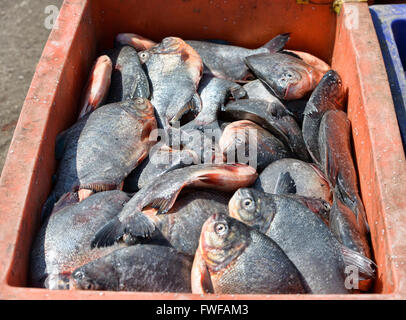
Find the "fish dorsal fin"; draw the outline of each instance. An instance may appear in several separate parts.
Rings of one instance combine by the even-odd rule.
[[[282,33],[284,34],[280,34],[275,37],[262,46],[261,48],[265,48],[269,50],[269,52],[277,52],[281,51],[289,40],[290,38],[290,33]]]
[[[274,189],[274,194],[288,194],[288,193],[292,194],[296,194],[297,190],[295,182],[292,178],[289,172],[285,172],[279,174],[277,182]]]

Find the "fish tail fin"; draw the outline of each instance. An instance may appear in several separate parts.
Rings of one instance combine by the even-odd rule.
[[[297,191],[295,182],[292,178],[289,172],[285,172],[279,174],[277,183],[276,184],[274,191],[275,194],[284,194],[288,193],[292,194],[296,194]]]
[[[290,38],[290,33],[284,33],[278,35],[262,46],[262,48],[264,48],[268,49],[271,53],[276,52],[278,52],[282,50]]]
[[[377,266],[375,262],[363,255],[358,252],[351,249],[343,245],[342,244],[341,249],[344,261],[346,267],[355,267],[359,271],[359,275],[361,280],[370,279],[375,279],[376,275],[376,270]]]

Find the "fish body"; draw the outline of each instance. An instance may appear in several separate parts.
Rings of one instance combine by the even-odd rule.
[[[202,58],[205,67],[204,72],[213,76],[233,81],[245,80],[249,74],[248,68],[244,62],[244,58],[254,54],[276,52],[283,49],[284,46],[289,39],[289,34],[282,34],[277,36],[261,47],[257,49],[252,49],[206,41],[189,40],[185,41],[196,50]]]
[[[341,78],[337,72],[333,70],[329,70],[324,76],[313,92],[306,106],[304,113],[303,125],[302,127],[304,142],[314,162],[318,164],[320,163],[320,159],[318,139],[321,119],[326,111],[331,110],[343,110],[345,106],[345,100],[346,96]]]
[[[155,108],[160,128],[165,128],[181,119],[183,115],[190,111],[196,114],[200,112],[201,108],[201,100],[197,92],[198,85],[202,74],[203,66],[201,58],[197,52],[180,38],[172,37],[167,37],[160,43],[148,50],[142,51],[138,53],[141,61],[144,65],[151,84],[152,93],[151,102]]]
[[[92,192],[120,189],[125,178],[147,155],[150,148],[155,142],[149,139],[150,132],[156,128],[156,122],[153,108],[149,101],[141,98],[102,106],[82,118],[69,129],[58,136],[56,144],[56,157],[59,161],[56,184],[44,207],[43,218],[51,212],[53,205],[64,193],[85,190]],[[84,198],[79,193],[80,201]]]
[[[310,291],[305,280],[297,269],[277,244],[265,235],[237,220],[222,214],[214,214],[203,225],[199,243],[199,247],[196,253],[192,269],[192,293],[199,293],[210,292],[220,294],[260,294],[305,293]]]
[[[216,212],[227,213],[228,209],[227,205],[229,198],[225,195],[208,190],[192,190],[176,201],[174,205],[168,213],[164,215],[156,215],[154,210],[150,210],[144,211],[156,226],[156,231],[150,239],[144,240],[148,243],[165,243],[180,252],[194,256],[198,246],[202,226],[207,219]]]
[[[81,118],[90,112],[94,110],[104,103],[107,97],[110,88],[112,71],[113,68],[111,59],[106,55],[101,55],[96,61],[93,66],[91,71],[85,88],[84,93],[81,104],[81,110],[78,118]]]
[[[256,181],[253,187],[258,190],[268,193],[277,193],[277,187],[280,176],[283,173],[289,173],[290,176],[294,183],[295,188],[295,192],[289,192],[302,196],[324,200],[328,203],[332,203],[332,192],[328,180],[322,172],[315,166],[297,159],[290,159],[286,158],[274,162],[264,169]]]
[[[335,196],[334,213],[331,217],[333,224],[335,232],[345,245],[369,257],[370,251],[368,241],[368,236],[369,228],[364,207],[358,189],[358,179],[353,160],[351,150],[351,126],[349,121],[345,112],[338,110],[332,110],[324,113],[320,126],[318,143],[320,148],[320,162],[323,170],[335,191]],[[353,218],[349,217],[352,211]],[[354,237],[350,236],[352,233]]]
[[[177,252],[173,249],[165,246],[151,245],[138,245],[116,250],[111,253],[78,268],[72,274],[71,278],[72,288],[83,290],[137,291],[142,292],[181,292],[186,293],[191,291],[190,276],[192,264],[192,257]]]
[[[59,200],[50,216],[42,226],[34,241],[30,259],[30,275],[32,284],[38,287],[45,287],[49,289],[69,289],[68,277],[74,269],[92,260],[107,254],[125,244],[119,244],[106,248],[91,249],[90,242],[96,231],[121,211],[123,206],[130,198],[123,192],[116,190],[96,193],[79,203],[76,193],[67,193]]]
[[[251,226],[268,236],[278,244],[302,274],[313,293],[323,294],[342,293],[348,293],[345,283],[346,254],[351,255],[360,259],[360,267],[369,268],[371,277],[375,275],[373,270],[374,262],[356,252],[344,248],[327,226],[320,218],[301,203],[291,198],[280,195],[267,194],[253,189],[242,188],[238,190],[230,201],[230,215]]]

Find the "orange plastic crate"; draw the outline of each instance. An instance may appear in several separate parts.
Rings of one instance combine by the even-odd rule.
[[[203,0],[162,2],[157,0],[108,1],[72,0],[64,2],[58,20],[59,28],[52,31],[36,70],[17,125],[0,181],[0,299],[228,299],[406,299],[406,163],[390,90],[381,53],[368,8],[367,3],[345,3],[338,17],[328,5],[297,4],[296,0],[248,1],[207,1]],[[185,39],[226,39],[234,44],[253,48],[261,45],[279,33],[292,32],[288,48],[307,51],[329,62],[340,74],[349,93],[348,114],[352,124],[353,140],[362,196],[371,230],[373,253],[378,266],[377,280],[372,294],[336,295],[209,295],[82,291],[54,291],[27,287],[27,276],[29,254],[32,241],[39,228],[40,211],[51,189],[51,176],[55,172],[54,147],[56,135],[73,124],[77,117],[80,94],[92,64],[100,51],[113,46],[113,39],[118,32],[134,32],[157,41],[166,36],[179,36]]]

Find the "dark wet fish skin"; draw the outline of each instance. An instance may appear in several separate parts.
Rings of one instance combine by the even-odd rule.
[[[54,211],[42,226],[34,241],[30,258],[30,272],[31,284],[37,287],[45,287],[51,289],[69,289],[67,276],[76,268],[92,260],[107,254],[125,245],[121,244],[106,248],[91,250],[90,245],[91,240],[97,230],[120,212],[123,206],[130,198],[123,192],[115,190],[95,194],[79,203],[76,193],[68,193],[63,196],[54,207]]]
[[[267,101],[270,103],[274,103],[283,105],[287,109],[287,113],[295,118],[296,122],[301,126],[303,119],[303,114],[307,101],[303,99],[299,100],[280,101],[263,83],[261,80],[257,79],[249,82],[242,87],[246,91],[248,99],[263,100]]]
[[[304,111],[306,107],[308,100],[302,99],[298,99],[300,100],[295,100],[285,101],[284,104],[286,108],[290,111],[296,120],[299,125],[302,126],[304,117]]]
[[[240,120],[230,124],[225,128],[220,140],[220,148],[229,163],[233,159],[235,162],[241,162],[235,155],[237,152],[237,155],[241,154],[245,157],[249,157],[250,165],[253,166],[255,160],[255,167],[259,173],[271,163],[280,159],[293,157],[290,151],[284,144],[265,129],[254,123],[248,120]],[[232,159],[228,157],[231,155]]]
[[[106,103],[114,103],[134,99],[138,97],[149,99],[150,95],[149,81],[143,69],[136,50],[130,46],[125,45],[111,50],[108,52],[113,64],[113,70],[111,78],[111,82],[110,91]]]
[[[298,195],[324,200],[328,203],[332,203],[332,192],[331,192],[328,180],[320,170],[315,166],[297,159],[290,159],[286,158],[274,162],[267,167],[260,175],[253,186],[255,189],[269,193],[275,193],[275,190],[280,174],[288,172],[295,183],[296,193]]]
[[[268,194],[252,189],[239,189],[230,201],[234,209],[230,212],[232,216],[257,229],[268,236],[278,244],[298,269],[306,280],[313,293],[325,294],[330,293],[349,293],[345,286],[345,264],[341,249],[341,245],[323,221],[301,203],[285,196]]]
[[[218,129],[218,114],[221,107],[226,103],[228,96],[232,96],[236,99],[242,98],[245,94],[245,90],[235,82],[223,79],[205,75],[202,78],[199,84],[198,94],[199,94],[202,101],[202,109],[194,120],[181,127],[185,130],[190,129],[195,129],[203,131],[208,128],[214,129]]]
[[[289,34],[281,34],[272,39],[265,45],[257,49],[249,49],[241,47],[204,41],[189,40],[185,41],[196,50],[202,58],[205,68],[204,73],[217,77],[233,81],[244,80],[249,74],[248,68],[244,62],[244,58],[254,54],[263,53],[276,52],[282,50],[284,46],[290,37]]]
[[[138,245],[116,250],[108,255],[93,261],[77,269],[73,272],[71,281],[76,289],[91,290],[128,291],[153,292],[191,292],[190,275],[192,264],[192,257],[182,254],[171,248],[163,246],[151,245]]]
[[[353,249],[356,242],[356,247],[358,252],[370,257],[370,251],[368,241],[369,228],[364,207],[358,189],[358,179],[352,156],[351,145],[351,125],[345,112],[338,110],[332,110],[324,113],[320,126],[318,143],[320,148],[320,160],[321,168],[329,179],[332,188],[335,188],[335,213],[331,218],[332,220],[337,219],[337,221],[331,221],[335,226],[334,231],[339,239],[345,240],[344,244]],[[351,240],[350,236],[343,235],[352,233],[355,234],[356,239]],[[354,216],[353,219],[349,217],[351,211]],[[345,207],[344,206],[348,207],[348,211]]]
[[[52,210],[53,204],[65,193],[82,189],[97,191],[111,190],[120,188],[124,179],[147,155],[150,148],[155,142],[149,140],[149,133],[156,128],[156,122],[153,112],[153,108],[147,99],[138,98],[136,99],[102,106],[82,118],[70,128],[58,136],[56,144],[56,158],[60,159],[55,186],[44,208],[42,216],[44,220]]]
[[[125,235],[144,238],[149,237],[156,229],[152,221],[141,212],[145,207],[151,207],[157,209],[157,214],[165,214],[170,210],[181,190],[187,186],[213,189],[224,191],[230,191],[235,190],[242,186],[250,185],[255,181],[257,174],[255,169],[246,165],[240,164],[201,164],[173,170],[156,178],[138,192],[132,198],[125,206],[120,214],[105,225],[96,235],[92,241],[92,247],[111,245]]]
[[[334,199],[330,214],[329,221],[330,228],[335,236],[342,244],[351,249],[358,252],[367,257],[371,257],[371,251],[368,239],[368,235],[364,229],[358,227],[359,223],[354,213],[342,200],[338,190],[336,190],[334,194]]]
[[[202,75],[203,65],[202,61],[197,52],[180,38],[172,37],[167,37],[162,40],[162,42],[147,50],[139,52],[139,56],[141,61],[144,65],[151,84],[151,102],[155,108],[157,113],[157,118],[159,127],[166,128],[172,123],[180,120],[183,115],[190,111],[196,114],[201,111],[201,101],[197,92],[198,84]]]
[[[214,293],[221,294],[261,294],[304,293],[311,292],[304,278],[278,245],[274,241],[258,231],[227,215],[215,214],[206,221],[203,227],[199,245],[199,254],[196,254],[193,269],[198,263],[197,259],[202,259],[206,265]],[[194,287],[196,273],[192,268],[192,290],[197,293]]]
[[[201,229],[205,221],[212,215],[217,212],[227,214],[228,210],[227,206],[229,198],[226,194],[216,193],[209,190],[192,190],[179,198],[169,212],[165,215],[157,215],[153,212],[148,214],[149,218],[153,221],[156,227],[156,231],[150,238],[143,241],[143,243],[166,243],[174,248],[179,252],[194,256],[198,246]]]
[[[304,141],[310,155],[315,163],[320,164],[320,157],[318,140],[320,123],[325,112],[329,110],[343,110],[345,106],[346,93],[343,86],[341,78],[337,72],[333,70],[329,70],[323,77],[312,94],[306,106],[304,113],[303,125],[302,128]]]
[[[279,98],[285,100],[294,100],[303,98],[313,90],[319,82],[323,75],[323,73],[311,66],[307,64],[302,60],[286,54],[277,52],[269,54],[265,53],[248,56],[245,60],[245,62],[252,72]]]
[[[189,166],[198,162],[198,157],[192,150],[184,149],[174,149],[166,147],[156,150],[155,151],[156,144],[151,150],[148,157],[143,161],[141,165],[134,169],[126,179],[124,185],[124,190],[128,192],[136,192],[148,184],[152,180],[161,175],[173,170]]]
[[[271,103],[264,100],[250,99],[242,99],[240,100],[232,101],[222,108],[223,115],[228,118],[236,120],[250,120],[262,126],[280,140],[294,152],[297,157],[304,161],[309,161],[310,158],[305,146],[300,128],[289,111],[285,108],[283,104],[276,102]]]

